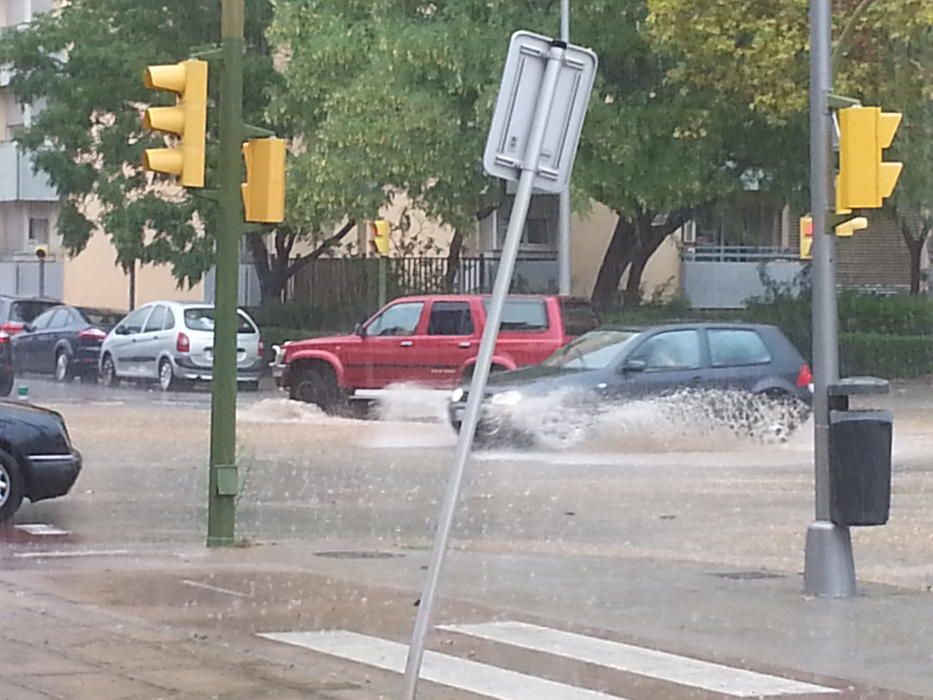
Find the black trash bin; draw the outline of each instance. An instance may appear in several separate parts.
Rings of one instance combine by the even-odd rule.
[[[880,410],[838,410],[830,412],[830,494],[831,520],[840,526],[873,526],[887,524],[890,508],[893,419],[891,412]]]

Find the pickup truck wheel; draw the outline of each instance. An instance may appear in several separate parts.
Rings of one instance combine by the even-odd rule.
[[[316,367],[301,368],[293,379],[290,395],[292,399],[314,404],[320,407],[325,413],[333,415],[340,412],[343,404],[343,395],[333,371]]]
[[[21,504],[24,494],[23,478],[17,460],[7,452],[0,450],[0,524],[13,517]]]

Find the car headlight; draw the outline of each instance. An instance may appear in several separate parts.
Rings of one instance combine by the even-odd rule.
[[[451,392],[450,399],[453,402],[457,402],[461,401],[464,396],[465,392],[462,387],[458,387]]]
[[[522,395],[519,391],[513,390],[503,392],[493,395],[490,401],[491,404],[499,406],[504,406],[508,407],[517,405],[522,399]]]

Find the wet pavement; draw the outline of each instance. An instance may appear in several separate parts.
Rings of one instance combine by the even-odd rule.
[[[933,697],[933,385],[919,382],[900,386],[885,401],[896,413],[896,460],[890,525],[852,531],[861,596],[851,601],[811,600],[800,594],[804,533],[812,514],[812,456],[806,429],[785,444],[758,444],[722,435],[698,441],[695,430],[674,431],[655,415],[628,415],[627,430],[605,430],[588,442],[539,452],[480,452],[472,463],[433,635],[424,698],[706,698],[771,696],[869,698]],[[56,641],[56,630],[81,611],[110,620],[86,629],[87,640],[114,649],[158,644],[173,657],[141,671],[90,647],[91,669],[41,673],[0,698],[310,697],[345,698],[396,697],[400,678],[391,668],[399,645],[407,642],[455,437],[443,422],[443,396],[403,389],[370,421],[331,418],[268,391],[241,396],[238,444],[242,489],[238,502],[238,548],[204,550],[209,393],[164,394],[130,387],[61,386],[35,379],[30,396],[63,412],[87,466],[69,497],[23,507],[11,528],[0,531],[0,591],[4,642],[87,665],[73,653],[80,629]],[[83,674],[128,683],[82,696],[69,690]],[[154,629],[180,643],[144,641]],[[20,669],[5,669],[0,679],[19,677]]]

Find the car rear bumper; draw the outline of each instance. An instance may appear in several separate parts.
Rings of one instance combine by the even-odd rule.
[[[30,466],[30,475],[27,495],[32,502],[58,497],[67,494],[77,479],[82,467],[82,458],[79,452],[73,450],[69,455],[33,455],[28,458]]]
[[[179,378],[191,381],[200,381],[211,382],[213,377],[212,372],[214,367],[206,367],[195,364],[189,357],[180,356],[174,358],[176,367],[176,373]],[[237,366],[237,382],[256,382],[260,380],[263,372],[263,363],[261,357],[248,366]]]

